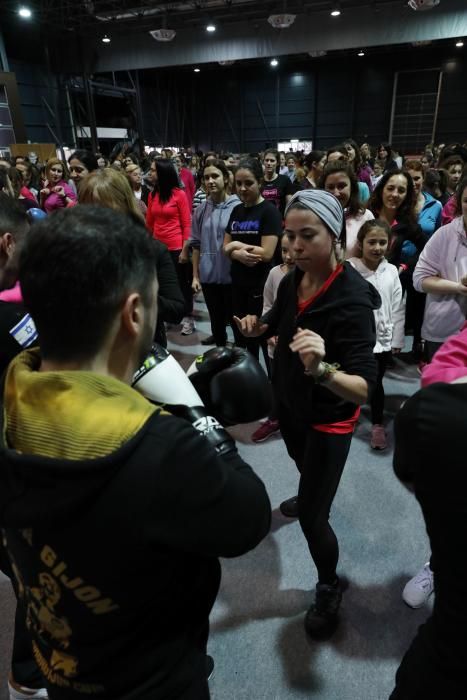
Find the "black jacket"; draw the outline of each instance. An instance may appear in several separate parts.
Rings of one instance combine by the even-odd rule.
[[[435,593],[433,613],[425,625],[421,626],[397,673],[397,697],[410,698],[432,697],[441,698],[466,698],[466,684],[467,646],[465,640],[465,623],[467,619],[467,565],[464,555],[467,545],[467,477],[465,451],[467,383],[453,384],[435,383],[419,391],[409,398],[395,417],[394,426],[395,441],[394,469],[400,480],[411,482],[422,510],[430,542],[435,576]],[[401,525],[401,536],[408,535]]]
[[[155,412],[133,438],[107,457],[79,462],[18,453],[2,443],[0,450],[0,524],[19,584],[33,638],[34,656],[48,682],[50,700],[80,700],[91,695],[106,700],[174,700],[204,674],[208,619],[220,582],[219,556],[239,556],[257,545],[270,529],[270,503],[263,484],[235,451],[220,459],[203,436],[184,420]]]
[[[262,320],[270,325],[266,335],[278,335],[278,344],[275,352],[273,381],[282,411],[301,425],[335,422],[350,418],[355,412],[357,406],[340,398],[324,386],[316,385],[312,378],[305,376],[303,365],[298,355],[290,350],[289,345],[298,328],[309,329],[319,334],[325,341],[326,353],[325,362],[338,363],[343,371],[363,377],[368,382],[370,394],[376,379],[376,363],[373,353],[376,337],[373,310],[379,308],[381,302],[378,292],[346,261],[342,271],[324,293],[303,313],[297,316],[297,290],[304,273],[297,268],[282,279],[279,287],[276,302]]]

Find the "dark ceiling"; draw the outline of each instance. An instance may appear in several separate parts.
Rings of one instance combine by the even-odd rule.
[[[203,27],[209,19],[224,26],[234,22],[266,23],[269,15],[287,12],[298,16],[324,12],[329,13],[338,3],[343,15],[355,9],[364,7],[375,12],[380,8],[396,5],[400,7],[407,4],[406,0],[341,0],[337,3],[332,0],[204,0],[165,2],[154,0],[25,0],[23,4],[33,10],[32,20],[21,20],[17,15],[19,4],[18,0],[2,0],[0,12],[0,26],[11,31],[14,27],[17,32],[22,23],[31,22],[43,30],[54,31],[72,31],[84,36],[107,31],[127,33],[128,31],[137,32],[165,27],[176,30]]]

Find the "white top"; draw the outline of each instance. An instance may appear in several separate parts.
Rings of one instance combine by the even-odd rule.
[[[376,343],[373,351],[377,353],[389,351],[393,348],[403,349],[405,344],[405,305],[402,295],[402,289],[397,268],[385,259],[383,259],[376,270],[371,270],[366,266],[361,258],[354,258],[348,259],[355,269],[370,283],[377,289],[381,298],[381,307],[374,311],[376,330]]]
[[[423,292],[422,284],[425,277],[438,276],[443,279],[458,282],[467,274],[467,238],[464,228],[462,217],[458,217],[448,224],[441,227],[431,236],[420,255],[413,274],[413,284],[416,291]],[[467,311],[467,298],[461,295],[428,293],[426,300],[424,318],[422,329],[422,337],[426,340],[434,342],[443,342],[450,336],[458,333],[466,321]]]
[[[346,259],[358,256],[359,251],[357,245],[357,234],[363,224],[367,221],[372,220],[375,218],[373,214],[369,209],[365,209],[363,213],[357,216],[349,216],[346,220],[346,251],[345,255]]]
[[[262,313],[263,315],[272,308],[275,301],[280,283],[287,273],[288,269],[285,265],[281,264],[272,268],[269,273],[263,291],[263,309]],[[268,344],[268,355],[273,358],[275,349]]]

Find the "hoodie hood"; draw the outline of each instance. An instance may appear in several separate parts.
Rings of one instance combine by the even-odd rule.
[[[132,388],[113,378],[86,371],[39,372],[40,362],[39,349],[22,352],[10,365],[5,379],[3,423],[0,448],[0,525],[31,526],[68,517],[96,494],[112,476],[124,457],[134,448],[134,439],[157,409]]]

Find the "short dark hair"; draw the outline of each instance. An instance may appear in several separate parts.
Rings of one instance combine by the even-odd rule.
[[[348,152],[346,147],[344,143],[340,143],[335,145],[327,150],[326,154],[328,158],[331,153],[336,153],[334,152],[341,153],[344,157],[343,161],[344,159],[347,163],[348,157]]]
[[[132,291],[140,292],[144,305],[150,306],[152,297],[152,285],[156,277],[156,268],[153,244],[145,227],[126,215],[104,207],[80,205],[71,209],[60,210],[37,224],[26,238],[19,260],[19,277],[24,301],[36,324],[39,335],[42,355],[53,360],[88,360],[97,353],[125,297]]]
[[[83,149],[74,151],[68,159],[69,164],[73,158],[83,163],[88,171],[92,172],[98,169],[97,157],[91,152]]]
[[[5,193],[0,192],[0,237],[9,231],[16,239],[25,235],[29,229],[29,221],[25,209],[18,204],[17,200],[10,197]]]
[[[326,151],[316,149],[307,154],[304,161],[305,166],[310,170],[314,162],[315,163],[319,163],[322,159],[322,158],[326,156]]]

